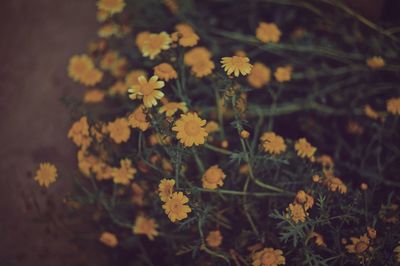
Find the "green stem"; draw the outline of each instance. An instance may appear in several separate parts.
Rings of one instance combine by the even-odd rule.
[[[229,190],[221,189],[214,189],[216,190],[207,189],[196,187],[194,187],[195,190],[203,192],[210,193],[225,194],[239,196],[246,196],[263,197],[278,196],[282,196],[282,194],[281,193],[263,192],[250,192]]]
[[[204,143],[204,147],[213,151],[223,154],[227,155],[231,155],[234,154],[234,153],[228,150],[217,147],[214,146],[206,143],[205,145]]]
[[[201,174],[203,174],[205,172],[205,168],[203,163],[199,157],[195,148],[194,147],[191,149],[195,159],[196,163]]]

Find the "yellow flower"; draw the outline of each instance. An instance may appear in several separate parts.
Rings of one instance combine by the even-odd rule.
[[[283,251],[279,249],[268,248],[264,248],[264,249],[255,253],[252,258],[253,262],[252,263],[253,266],[271,266],[284,265],[285,263],[285,258],[283,255]]]
[[[193,29],[190,25],[181,23],[175,26],[175,28],[177,32],[173,33],[172,37],[176,39],[181,46],[186,47],[191,47],[195,46],[198,42],[199,40],[199,36],[195,33]]]
[[[120,34],[120,27],[118,24],[110,22],[101,26],[98,31],[98,36],[102,38],[108,38],[114,35],[117,36]]]
[[[366,62],[367,66],[373,69],[377,69],[381,68],[385,66],[385,62],[383,58],[379,56],[374,56],[372,57],[367,59]]]
[[[199,61],[205,59],[210,60],[211,58],[211,53],[207,48],[203,47],[195,47],[184,54],[184,63],[189,66],[193,66],[194,65]]]
[[[398,247],[397,245],[393,251],[395,254],[396,260],[399,264],[400,262],[400,245],[398,245]]]
[[[136,69],[138,70],[133,70],[127,74],[125,78],[125,82],[128,87],[130,87],[134,85],[139,85],[139,80],[138,80],[140,76],[145,76],[143,77],[147,78],[147,74],[144,70]]]
[[[118,94],[123,95],[125,95],[127,93],[128,89],[128,85],[125,83],[121,81],[118,81],[112,85],[109,90],[109,94],[112,95]]]
[[[38,182],[40,186],[43,186],[47,188],[49,187],[49,185],[56,181],[57,175],[57,171],[56,167],[52,164],[48,163],[41,163],[39,166],[39,168],[36,173],[36,175],[34,178],[34,180]]]
[[[124,0],[99,0],[97,3],[97,8],[98,6],[99,10],[102,10],[111,14],[119,13],[122,12],[123,8],[125,7],[125,3]]]
[[[394,115],[396,115],[400,116],[400,97],[396,98],[392,98],[387,101],[386,107],[388,112]]]
[[[222,66],[227,73],[227,75],[231,75],[232,73],[237,77],[241,74],[244,76],[250,73],[253,66],[249,63],[249,58],[247,57],[234,56],[232,57],[222,57],[221,62]]]
[[[210,75],[215,67],[215,65],[213,61],[209,59],[200,59],[192,66],[191,70],[195,77],[200,78]]]
[[[342,194],[348,193],[347,192],[347,187],[343,182],[342,180],[336,177],[330,176],[325,180],[325,183],[329,189],[330,190],[333,192],[338,191]]]
[[[209,232],[206,238],[206,242],[209,247],[215,248],[220,246],[222,242],[223,237],[222,236],[220,231],[218,230],[214,230]]]
[[[133,233],[136,234],[143,234],[147,236],[150,240],[154,240],[154,237],[158,235],[159,234],[157,230],[158,225],[157,224],[154,219],[149,219],[143,216],[138,216],[136,219],[135,224],[133,228]]]
[[[125,185],[129,184],[129,181],[133,179],[135,174],[137,173],[136,169],[132,167],[132,163],[131,160],[127,159],[124,159],[120,160],[120,168],[113,168],[112,170],[112,174],[113,180],[115,184],[120,184]]]
[[[68,133],[68,137],[71,138],[76,145],[85,149],[90,145],[91,141],[91,139],[89,135],[89,127],[86,116],[84,116],[80,118],[80,120],[75,122],[72,126]]]
[[[102,58],[100,62],[100,68],[104,70],[110,70],[119,57],[118,53],[115,51],[108,51]]]
[[[168,50],[170,47],[171,39],[169,35],[165,32],[160,32],[162,33],[156,34],[151,33],[144,41],[141,51],[142,51],[143,56],[148,57],[151,59],[155,59],[153,58],[158,55],[162,50]]]
[[[305,220],[308,215],[308,213],[307,213],[302,205],[297,203],[290,203],[288,209],[290,218],[294,221],[292,222],[298,223],[299,221],[304,222],[305,222]]]
[[[179,110],[180,110],[184,113],[186,113],[188,110],[186,103],[182,102],[168,102],[163,105],[163,106],[159,108],[159,113],[165,113],[167,117],[171,117]]]
[[[286,145],[283,138],[281,136],[277,135],[273,132],[265,132],[260,138],[261,141],[263,146],[264,151],[274,155],[275,154],[277,155],[282,153],[286,151]]]
[[[304,158],[306,157],[310,159],[315,155],[313,154],[317,151],[316,147],[312,146],[305,138],[300,138],[302,139],[297,140],[295,144],[295,149],[299,157]]]
[[[274,74],[275,78],[278,82],[283,82],[290,81],[291,79],[292,71],[292,67],[290,66],[287,66],[283,67],[278,67],[275,72]]]
[[[175,184],[175,180],[171,179],[162,179],[159,184],[158,191],[161,201],[166,202],[171,196],[173,192],[173,189]]]
[[[296,202],[304,206],[305,211],[306,211],[312,207],[314,203],[314,198],[310,195],[305,192],[306,191],[301,190],[297,192],[295,200],[296,200]]]
[[[103,101],[104,97],[105,97],[105,93],[103,91],[96,89],[91,89],[93,90],[88,90],[85,94],[83,99],[85,103],[97,103]]]
[[[166,63],[162,63],[154,67],[154,75],[158,76],[161,79],[168,81],[171,79],[175,79],[177,78],[177,74],[175,70],[170,64]]]
[[[116,62],[112,65],[111,69],[111,73],[114,77],[119,78],[120,78],[126,75],[128,62],[126,58],[120,58],[116,60]]]
[[[138,47],[141,52],[143,48],[146,41],[148,40],[151,33],[147,31],[142,31],[144,32],[140,32],[136,35],[135,42],[136,46]]]
[[[364,113],[367,117],[372,119],[375,120],[379,119],[380,116],[379,113],[374,110],[371,106],[367,104],[367,105],[364,106]]]
[[[165,85],[164,81],[158,81],[158,76],[152,76],[148,81],[144,76],[140,76],[138,79],[139,83],[138,85],[134,85],[127,91],[131,94],[128,96],[133,100],[139,98],[143,98],[143,102],[145,107],[150,108],[154,105],[154,106],[157,105],[157,99],[161,99],[164,95],[165,94],[159,90],[165,86]]]
[[[103,72],[95,68],[94,68],[85,72],[80,79],[81,83],[87,86],[93,86],[95,85],[102,80],[103,76]]]
[[[224,172],[217,166],[219,165],[214,165],[206,170],[202,177],[202,184],[203,188],[211,189],[215,189],[218,187],[223,185],[223,180],[224,180],[226,176]]]
[[[240,133],[241,138],[246,139],[248,139],[250,135],[250,133],[246,130],[242,130]]]
[[[315,238],[315,243],[317,246],[321,246],[326,247],[326,244],[325,244],[323,236],[321,234],[314,232],[312,232],[311,235],[312,238]]]
[[[204,144],[206,138],[208,134],[205,129],[206,120],[202,120],[196,113],[189,113],[187,114],[181,114],[180,119],[177,120],[172,130],[177,132],[177,138],[184,146],[189,147],[196,145]]]
[[[129,115],[128,120],[129,125],[133,128],[138,128],[143,131],[145,131],[150,127],[150,123],[146,120],[146,115],[144,111],[145,106],[141,105],[140,106],[136,108],[134,112]]]
[[[103,232],[100,236],[99,238],[100,242],[101,242],[106,245],[110,247],[116,247],[118,245],[118,241],[117,237],[113,234],[109,232]]]
[[[281,34],[281,32],[278,27],[275,23],[270,23],[260,22],[259,25],[256,30],[256,36],[261,42],[266,43],[270,42],[275,43],[279,42]]]
[[[191,212],[191,208],[187,205],[186,204],[190,200],[181,192],[173,192],[171,196],[167,200],[163,206],[162,206],[171,221],[173,222],[185,219],[188,215],[187,214]]]
[[[214,121],[210,121],[206,124],[205,129],[207,133],[211,133],[216,132],[220,130],[218,123],[217,123]]]
[[[103,10],[98,10],[96,14],[97,21],[100,22],[105,22],[110,16],[111,15],[107,12]]]
[[[361,183],[360,185],[360,189],[364,191],[368,189],[368,185],[365,183]]]
[[[370,240],[367,236],[366,233],[358,238],[356,237],[351,237],[350,240],[353,243],[345,246],[347,251],[350,253],[354,253],[358,255],[363,253],[364,252],[368,249],[370,244]]]
[[[125,142],[129,139],[131,131],[130,130],[128,122],[126,118],[117,118],[115,121],[108,123],[107,127],[107,131],[109,132],[111,138],[118,144]]]
[[[271,71],[268,67],[261,63],[257,62],[258,63],[255,63],[250,73],[247,77],[247,80],[251,86],[258,89],[267,84],[268,84],[271,78]]]
[[[75,55],[70,59],[68,67],[68,74],[72,79],[76,81],[80,81],[83,75],[88,71],[94,68],[94,65],[92,60],[89,56],[85,55]]]

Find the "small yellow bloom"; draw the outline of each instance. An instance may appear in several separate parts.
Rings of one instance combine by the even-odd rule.
[[[70,59],[68,67],[68,74],[72,79],[76,81],[80,81],[85,73],[94,68],[94,64],[92,60],[89,56],[85,55],[75,55]]]
[[[154,237],[159,235],[158,234],[157,228],[158,226],[154,219],[150,219],[143,216],[138,216],[136,219],[135,224],[133,228],[133,233],[136,234],[143,234],[147,236],[150,240],[154,240]]]
[[[134,178],[134,176],[137,172],[135,168],[131,166],[133,165],[132,164],[131,160],[127,159],[123,159],[121,160],[120,161],[120,168],[113,168],[112,171],[113,180],[115,184],[117,184],[128,185],[130,181]]]
[[[135,42],[136,46],[138,47],[140,51],[142,51],[145,43],[148,40],[151,33],[147,31],[142,31],[144,32],[140,32],[136,35]]]
[[[273,132],[265,132],[260,138],[261,141],[263,146],[264,151],[274,155],[277,155],[282,153],[285,152],[287,147],[285,143],[283,138],[281,136],[277,135]]]
[[[112,76],[117,78],[121,78],[125,76],[127,71],[128,61],[126,58],[118,58],[111,68],[111,72]]]
[[[250,133],[246,130],[242,130],[240,133],[241,138],[246,139],[248,139],[250,135]]]
[[[180,110],[184,113],[186,113],[188,110],[186,103],[182,102],[167,102],[159,109],[159,113],[165,113],[167,117],[171,117],[179,110]]]
[[[175,180],[171,179],[162,179],[159,184],[158,190],[161,201],[165,202],[172,196],[173,190],[175,184]]]
[[[173,192],[170,198],[169,197],[163,206],[162,206],[171,221],[174,222],[187,218],[189,213],[191,212],[191,209],[187,204],[189,200],[182,192]]]
[[[139,98],[143,98],[143,102],[145,107],[150,108],[154,105],[154,106],[157,105],[157,99],[161,99],[164,95],[165,94],[159,90],[165,86],[165,85],[164,81],[158,81],[158,76],[152,76],[148,81],[144,76],[140,76],[138,79],[139,83],[138,85],[134,85],[127,91],[131,94],[128,96],[133,100]]]
[[[366,62],[367,66],[373,69],[377,69],[381,68],[385,66],[385,62],[383,58],[379,56],[374,56],[372,57],[367,59]]]
[[[367,104],[367,105],[364,106],[364,113],[367,117],[372,119],[375,120],[379,119],[380,116],[378,112],[374,110],[371,106]]]
[[[101,242],[106,245],[110,247],[116,247],[118,245],[118,241],[117,237],[113,234],[109,232],[103,232],[100,236],[99,238],[100,242]]]
[[[128,120],[129,125],[133,128],[138,128],[143,131],[145,131],[150,127],[150,123],[147,121],[145,112],[144,111],[145,107],[142,105],[140,105],[140,106],[136,108],[134,112],[129,115]]]
[[[261,63],[257,62],[258,63],[255,63],[250,73],[247,77],[247,80],[251,86],[258,89],[267,84],[268,84],[271,78],[271,71],[268,67]]]
[[[399,264],[400,262],[400,245],[398,245],[398,247],[397,245],[393,251],[395,254],[396,260]]]
[[[223,237],[222,236],[220,231],[218,230],[214,230],[209,232],[206,238],[206,242],[209,247],[215,248],[220,246],[222,242]]]
[[[217,166],[219,165],[214,165],[206,170],[202,177],[202,184],[203,188],[211,189],[215,189],[218,187],[223,185],[223,180],[224,180],[226,176],[222,169]]]
[[[312,238],[315,238],[315,244],[318,246],[326,247],[326,244],[325,244],[323,236],[321,234],[314,232],[312,232],[311,235]]]
[[[118,36],[120,33],[120,29],[121,31],[120,25],[117,24],[112,22],[110,22],[101,26],[98,31],[98,36],[102,38],[109,38],[112,36]]]
[[[312,177],[312,181],[315,183],[319,183],[321,179],[322,178],[318,175],[313,175]]]
[[[206,60],[210,60],[211,58],[211,53],[207,48],[203,47],[195,47],[184,54],[184,63],[189,66],[191,66],[195,65],[198,61],[206,59]]]
[[[366,234],[364,234],[358,238],[356,237],[351,237],[350,240],[353,243],[345,246],[347,251],[350,253],[354,253],[358,255],[362,254],[363,252],[367,251],[370,245],[370,240]]]
[[[74,123],[68,133],[68,138],[71,138],[75,144],[79,147],[81,147],[84,149],[88,148],[91,142],[91,139],[89,135],[89,125],[87,121],[87,118],[88,117],[84,116]]]
[[[329,176],[325,181],[325,183],[329,189],[330,190],[333,192],[338,191],[342,194],[343,194],[347,193],[347,187],[343,182],[342,180],[336,177],[333,177]]]
[[[257,28],[256,31],[256,36],[261,42],[266,43],[270,42],[275,43],[279,42],[281,34],[281,32],[278,27],[275,23],[269,23],[261,22]]]
[[[124,0],[99,0],[97,3],[97,7],[101,10],[111,14],[120,13],[124,9],[125,5],[125,4]]]
[[[297,223],[300,222],[298,221],[305,222],[305,220],[308,215],[303,206],[303,205],[296,203],[290,203],[288,208],[290,217],[293,221],[293,222]]]
[[[394,115],[400,116],[400,97],[396,98],[392,98],[387,101],[386,107],[388,112]]]
[[[126,118],[117,118],[115,121],[108,123],[107,127],[107,131],[109,132],[111,138],[118,144],[128,141],[129,138],[131,133],[128,122]]]
[[[368,185],[366,183],[361,183],[360,188],[360,189],[364,191],[368,189]]]
[[[219,124],[214,121],[210,121],[206,123],[205,129],[207,133],[211,133],[219,131],[220,129]]]
[[[172,41],[169,35],[165,32],[160,32],[162,33],[156,34],[152,33],[145,39],[141,50],[144,57],[149,57],[150,59],[154,59],[162,50],[168,50],[170,47],[171,41]]]
[[[200,78],[210,75],[215,67],[215,66],[214,62],[210,59],[206,59],[200,58],[200,59],[196,61],[196,63],[192,65],[191,70],[195,77]]]
[[[36,175],[34,178],[34,180],[38,182],[40,186],[43,186],[47,188],[49,187],[49,185],[55,182],[57,177],[57,171],[56,167],[52,164],[48,163],[42,163],[39,165],[39,169],[37,170]]]
[[[140,76],[144,76],[147,80],[147,74],[144,70],[138,69],[134,70],[133,70],[126,75],[125,80],[126,85],[129,87],[136,85],[139,85],[139,78]]]
[[[119,57],[118,52],[114,51],[108,51],[102,58],[100,62],[100,68],[104,70],[110,70]]]
[[[82,75],[80,80],[82,84],[83,84],[86,86],[93,86],[100,82],[102,80],[103,76],[103,72],[95,68],[94,68],[87,71]]]
[[[96,89],[91,89],[93,90],[89,90],[86,92],[85,93],[83,101],[86,103],[97,103],[102,102],[105,96],[105,94],[103,91]]]
[[[305,211],[306,211],[312,207],[314,203],[314,198],[310,195],[305,192],[306,191],[301,190],[297,192],[295,200],[296,200],[296,202],[304,206]]]
[[[252,258],[253,262],[252,261],[252,266],[273,266],[284,265],[285,263],[285,258],[283,255],[283,251],[279,249],[267,248],[262,249],[262,250],[255,253],[254,254]]]
[[[170,64],[166,63],[162,63],[154,67],[154,75],[158,76],[159,78],[163,80],[168,81],[171,79],[175,79],[177,78],[177,74],[174,68]]]
[[[293,70],[291,66],[285,66],[283,67],[278,67],[275,72],[274,74],[275,78],[278,82],[283,82],[290,81],[291,79],[292,74],[292,70]]]
[[[196,145],[204,144],[208,134],[205,129],[206,120],[202,120],[196,113],[189,113],[185,114],[181,114],[180,118],[176,122],[172,130],[177,132],[177,138],[184,146],[189,147]]]
[[[184,47],[191,47],[195,46],[198,42],[199,40],[199,36],[195,33],[193,29],[190,25],[181,23],[175,26],[175,28],[177,32],[173,33],[173,38],[177,39],[177,40],[179,44],[180,45]]]
[[[232,57],[222,57],[221,62],[222,66],[227,73],[227,75],[231,75],[232,73],[237,77],[241,74],[244,76],[250,73],[252,69],[253,66],[249,63],[250,59],[247,57],[234,56]]]
[[[310,159],[313,158],[314,154],[316,151],[317,150],[316,147],[312,146],[305,138],[300,138],[302,139],[297,140],[295,144],[295,149],[299,157],[304,158],[306,157]]]
[[[126,95],[126,94],[128,90],[128,86],[125,82],[119,81],[118,81],[112,85],[109,90],[109,94],[112,95],[118,94],[121,95]]]

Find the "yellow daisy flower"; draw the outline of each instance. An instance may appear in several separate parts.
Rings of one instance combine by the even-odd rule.
[[[278,249],[269,248],[265,248],[255,253],[252,258],[253,262],[252,263],[253,266],[273,266],[284,265],[285,263],[285,258],[283,255],[283,251]]]
[[[279,42],[281,34],[281,32],[278,27],[275,23],[269,23],[261,22],[257,28],[256,31],[256,36],[261,42],[266,43],[270,42],[275,43]]]
[[[251,86],[258,89],[265,85],[269,83],[271,78],[271,71],[268,67],[261,63],[257,62],[258,63],[255,63],[250,73],[247,77],[247,80]]]
[[[297,203],[291,203],[288,208],[289,212],[289,216],[292,220],[294,223],[298,223],[299,221],[304,222],[305,222],[305,220],[308,215],[308,213],[307,213],[302,205]]]
[[[220,230],[213,230],[215,231],[210,231],[207,236],[206,239],[207,246],[214,248],[219,247],[221,245],[223,237],[222,236]]]
[[[95,68],[94,68],[87,71],[82,75],[80,80],[82,84],[83,84],[86,86],[93,86],[100,82],[102,80],[103,76],[103,72]]]
[[[125,1],[123,0],[100,0],[97,2],[97,6],[99,9],[111,14],[120,13],[124,9],[125,5]]]
[[[224,180],[226,176],[224,172],[217,166],[219,165],[214,165],[206,170],[202,177],[202,184],[203,188],[211,189],[215,189],[218,187],[223,185],[223,180]]]
[[[379,56],[374,56],[372,57],[367,59],[366,62],[367,66],[371,68],[372,69],[377,69],[381,68],[385,66],[385,62],[383,58]]]
[[[302,139],[297,140],[295,144],[295,149],[299,157],[304,158],[306,157],[310,159],[315,155],[313,154],[317,151],[316,147],[312,146],[305,138],[300,138]]]
[[[310,236],[311,238],[315,238],[315,240],[314,241],[317,246],[322,247],[326,247],[326,244],[325,244],[323,236],[321,234],[314,232],[312,232]]]
[[[265,132],[260,138],[264,151],[268,153],[277,155],[282,153],[285,152],[287,147],[284,141],[284,140],[281,136],[277,135],[273,132]]]
[[[138,79],[139,83],[138,85],[134,85],[127,91],[131,94],[128,96],[132,99],[143,98],[143,102],[145,107],[150,108],[154,105],[154,106],[157,105],[157,99],[161,99],[164,95],[165,94],[159,90],[165,86],[165,85],[164,81],[158,81],[158,76],[152,76],[148,81],[144,76],[140,76]]]
[[[129,138],[131,133],[128,122],[126,118],[117,118],[115,121],[108,123],[107,127],[107,131],[109,132],[111,138],[118,144],[128,141]]]
[[[158,191],[161,201],[166,202],[171,196],[173,192],[173,189],[175,184],[175,180],[171,179],[162,179],[159,184]]]
[[[150,240],[154,240],[154,237],[159,235],[157,234],[159,234],[157,230],[158,225],[157,224],[154,219],[149,219],[143,216],[138,216],[136,219],[135,224],[133,228],[133,233],[136,234],[143,234],[147,236]]]
[[[100,242],[101,242],[106,245],[110,247],[116,247],[118,244],[118,240],[116,236],[112,233],[108,232],[103,232],[100,236],[99,238]]]
[[[189,147],[196,145],[204,144],[206,138],[208,134],[205,129],[206,120],[202,120],[196,113],[189,113],[187,114],[181,114],[180,119],[177,120],[172,130],[177,132],[177,138],[184,146]]]
[[[216,132],[220,130],[218,123],[217,123],[214,121],[210,121],[206,124],[205,129],[207,133],[211,133]]]
[[[140,76],[145,76],[143,77],[147,78],[147,74],[144,70],[138,69],[134,70],[133,70],[128,73],[125,78],[125,82],[128,87],[134,86],[135,85],[139,85],[139,80],[138,80]]]
[[[232,73],[237,77],[241,74],[244,76],[250,73],[253,66],[249,63],[250,59],[247,57],[234,56],[232,57],[222,57],[221,62],[222,66],[227,73],[227,75],[231,75]]]
[[[136,46],[138,47],[141,52],[143,48],[146,41],[148,40],[151,33],[147,31],[142,31],[144,32],[140,32],[136,35],[135,42]]]
[[[400,116],[400,97],[396,98],[392,98],[388,100],[387,99],[386,107],[387,111],[392,114]]]
[[[314,198],[310,195],[305,192],[306,191],[301,190],[299,191],[298,191],[295,198],[296,202],[304,206],[305,211],[306,211],[312,207],[314,203]]]
[[[354,253],[358,255],[362,254],[363,252],[367,251],[370,246],[370,240],[366,234],[364,234],[358,238],[356,237],[351,237],[350,240],[353,243],[345,246],[347,251],[350,253]]]
[[[207,48],[203,47],[195,47],[184,54],[184,63],[189,66],[192,66],[196,64],[199,60],[206,59],[210,60],[211,58],[211,53]]]
[[[215,67],[215,65],[213,61],[209,59],[203,59],[201,58],[198,60],[192,65],[191,70],[195,77],[200,78],[210,75]]]
[[[342,180],[336,177],[332,176],[328,176],[325,180],[324,182],[330,191],[335,192],[335,191],[339,191],[339,193],[343,194],[347,193],[347,187],[343,182]]]
[[[89,56],[85,55],[75,55],[70,59],[68,67],[68,74],[72,79],[79,82],[85,73],[94,68],[94,64],[92,60]]]
[[[154,75],[158,76],[159,78],[163,80],[168,81],[171,79],[175,79],[177,78],[177,74],[174,68],[170,64],[166,63],[162,63],[154,67]]]
[[[55,182],[57,177],[57,171],[56,167],[52,164],[48,163],[42,163],[39,165],[39,169],[37,170],[36,175],[34,178],[34,180],[38,182],[40,186],[43,186],[47,188],[49,187],[49,185]]]
[[[87,121],[87,118],[88,117],[84,116],[74,123],[68,133],[68,138],[72,139],[72,141],[79,147],[83,147],[81,148],[85,149],[90,146],[91,140],[91,139],[89,135],[89,125]]]
[[[99,37],[104,38],[109,38],[112,36],[118,36],[120,33],[120,29],[121,31],[120,25],[119,25],[115,23],[111,22],[103,25],[99,28],[98,33],[97,33]]]
[[[130,181],[135,177],[133,176],[137,173],[136,168],[132,167],[132,163],[130,159],[123,159],[121,160],[120,161],[120,168],[113,168],[112,171],[112,175],[114,183],[117,184],[128,185]]]
[[[197,44],[199,40],[199,36],[195,33],[193,29],[190,25],[181,23],[175,26],[176,32],[172,34],[172,38],[174,41],[178,41],[179,45],[183,46],[184,47],[192,47],[196,45]]]
[[[122,95],[126,95],[126,94],[128,91],[128,86],[125,82],[119,81],[118,81],[112,85],[109,90],[109,94],[111,95],[115,95],[117,94]]]
[[[283,67],[278,67],[275,72],[274,74],[275,78],[278,82],[283,82],[290,81],[291,79],[292,71],[292,67],[290,66],[287,66]]]
[[[96,14],[97,21],[100,22],[104,22],[110,17],[110,13],[107,12],[103,10],[98,10]]]
[[[170,47],[171,41],[172,41],[169,35],[165,32],[162,32],[158,34],[151,34],[145,39],[141,50],[143,56],[148,57],[153,60],[162,50],[168,50]]]
[[[163,106],[159,108],[159,113],[165,113],[167,117],[171,117],[179,110],[180,110],[184,113],[186,113],[188,110],[186,103],[182,102],[168,102],[163,105]]]
[[[190,200],[181,192],[173,192],[171,196],[167,200],[163,206],[162,206],[168,216],[169,219],[173,222],[175,222],[187,218],[189,213],[191,212],[191,208],[187,205],[186,204]]]
[[[138,128],[143,131],[145,131],[150,127],[150,123],[146,120],[146,115],[144,111],[144,108],[146,108],[142,105],[138,106],[133,113],[129,115],[128,120],[129,125],[133,128]]]
[[[86,103],[97,103],[102,102],[105,96],[105,93],[102,91],[97,89],[93,89],[91,90],[87,90],[89,91],[85,92],[83,101]]]
[[[108,51],[102,58],[100,61],[100,68],[104,70],[110,70],[115,62],[116,62],[119,57],[118,52],[114,51]]]

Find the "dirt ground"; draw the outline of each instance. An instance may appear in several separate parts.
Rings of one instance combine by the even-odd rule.
[[[93,230],[86,225],[68,218],[62,203],[62,197],[71,185],[67,177],[54,184],[47,190],[41,189],[32,178],[40,162],[47,161],[54,163],[62,174],[72,174],[75,167],[75,148],[67,138],[67,131],[71,123],[68,112],[58,99],[63,95],[81,93],[80,88],[67,77],[66,66],[70,55],[84,51],[88,42],[95,37],[97,24],[95,16],[95,1],[85,0],[36,0],[32,1],[17,0],[3,1],[0,10],[0,31],[1,35],[0,48],[0,172],[0,266],[33,266],[38,265],[45,266],[106,265],[103,247],[89,238],[93,237]],[[85,231],[78,242],[73,231]]]

